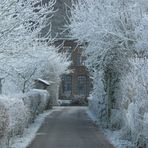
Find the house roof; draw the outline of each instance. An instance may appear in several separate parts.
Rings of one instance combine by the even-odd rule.
[[[41,83],[42,83],[48,86],[52,84],[53,82],[54,84],[54,82],[41,79],[42,78],[38,78],[34,80]]]

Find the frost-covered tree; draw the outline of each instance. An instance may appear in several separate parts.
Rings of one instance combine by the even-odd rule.
[[[95,0],[89,1],[81,0],[76,3],[77,4],[74,3],[72,8],[70,21],[71,19],[71,24],[68,26],[70,27],[72,36],[82,42],[88,42],[89,46],[86,50],[87,54],[92,55],[88,57],[94,57],[91,59],[93,59],[90,63],[94,61],[97,61],[97,65],[98,65],[98,61],[103,62],[104,58],[108,52],[110,52],[113,50],[134,50],[135,48],[135,44],[137,43],[138,39],[138,34],[136,34],[136,28],[139,27],[140,23],[145,16],[146,14],[146,8],[145,10],[142,4],[147,1],[139,2],[136,0],[130,0],[132,1],[126,0],[110,0],[106,1],[102,0],[97,1]]]
[[[42,35],[42,30],[50,23],[50,19],[53,15],[54,11],[53,11],[55,0],[51,0],[47,2],[40,0],[13,0],[11,1],[7,0],[1,2],[0,3],[1,12],[0,19],[0,51],[1,49],[0,56],[1,63],[0,65],[1,77],[5,78],[5,80],[3,92],[7,92],[7,90],[13,90],[10,92],[14,92],[15,88],[16,90],[24,92],[30,88],[32,84],[33,79],[39,77],[43,77],[47,79],[48,74],[48,80],[51,79],[55,78],[59,79],[59,75],[63,73],[67,69],[68,64],[64,55],[58,53],[57,49],[48,45],[51,41],[50,32],[51,30],[49,29],[46,34]],[[12,84],[14,85],[13,89],[8,89],[7,87],[11,88]],[[50,73],[52,73],[52,77],[51,77]]]
[[[42,29],[47,26],[47,21],[53,14],[53,6],[55,2],[54,0],[50,0],[49,2],[45,3],[42,2],[42,0],[16,0],[8,1],[10,0],[7,0],[0,2],[0,8],[1,12],[0,19],[0,35],[1,33],[0,39],[1,39],[0,43],[1,49],[1,53],[6,53],[6,50],[9,54],[13,53],[17,53],[21,51],[27,50],[33,43],[38,41],[40,40],[44,41],[46,37],[46,39],[50,40],[49,36],[50,30],[47,32],[46,36],[42,37],[39,38]]]
[[[13,141],[14,136],[23,134],[26,127],[32,122],[33,122],[37,115],[41,113],[47,109],[51,106],[52,99],[56,100],[57,98],[53,96],[58,94],[58,88],[60,80],[60,75],[65,72],[69,64],[67,60],[65,55],[58,52],[58,49],[52,46],[51,45],[50,28],[43,37],[42,31],[50,22],[50,17],[52,17],[55,0],[50,0],[46,2],[41,0],[4,0],[0,2],[0,80],[2,80],[2,86],[3,84],[2,93],[4,93],[0,95],[0,148],[5,148],[10,146]],[[35,78],[40,78],[49,81],[53,81],[52,86],[47,90],[31,89]]]
[[[49,81],[59,82],[60,80],[59,78],[61,74],[65,72],[69,64],[64,56],[64,55],[57,53],[57,49],[53,47],[43,46],[45,45],[41,45],[36,47],[35,46],[35,50],[30,51],[29,54],[23,54],[16,57],[1,60],[0,71],[1,71],[1,75],[4,79],[3,86],[3,93],[6,94],[20,92],[25,92],[29,90],[33,85],[33,81],[38,78],[41,78],[46,80]]]
[[[131,71],[131,72],[127,74],[128,75],[122,77],[120,84],[120,102],[120,108],[121,106],[124,121],[123,136],[125,138],[129,137],[129,132],[130,130],[132,139],[134,141],[137,146],[141,146],[144,147],[144,143],[146,145],[148,138],[147,130],[146,129],[148,124],[147,120],[148,104],[148,99],[147,101],[148,95],[148,85],[147,78],[148,62],[147,58],[130,58],[130,62],[132,66]],[[127,129],[129,129],[129,131],[128,130],[124,130]]]
[[[90,99],[90,106],[97,116],[98,120],[104,124],[104,121],[108,121],[108,123],[112,123],[112,128],[120,128],[124,123],[124,118],[127,123],[126,114],[121,107],[122,98],[121,95],[126,93],[120,88],[124,85],[126,89],[130,83],[135,84],[136,75],[136,69],[133,68],[135,64],[131,62],[130,58],[141,57],[147,57],[148,46],[147,41],[147,24],[148,14],[147,16],[148,9],[147,0],[141,0],[143,1],[135,0],[79,0],[81,1],[74,2],[71,10],[70,25],[69,23],[70,34],[73,38],[78,40],[79,42],[88,44],[85,51],[87,57],[86,61],[86,65],[90,71],[93,77],[94,81],[94,86],[91,98]],[[140,77],[144,77],[140,74],[139,76],[140,82],[137,81],[137,85],[136,89],[141,93],[146,90],[144,87],[140,87],[140,83],[143,81]],[[132,126],[136,130],[136,132],[132,132],[132,136],[137,137],[138,129],[129,124],[127,129],[122,131],[132,130]],[[135,110],[141,107],[135,107],[141,105],[137,103],[141,101],[139,99],[135,104],[129,106],[130,109]],[[126,84],[122,82],[125,82],[125,78],[128,74],[132,76],[129,79]],[[139,61],[138,71],[140,71],[140,67],[142,66]],[[143,96],[141,102],[145,102],[145,97]],[[133,116],[131,111],[128,115]],[[141,72],[146,75],[145,71]],[[140,140],[135,140],[139,142],[140,144]],[[145,61],[145,67],[147,64]],[[131,103],[134,103],[133,99]],[[127,97],[129,102],[130,99]],[[145,86],[147,87],[147,83]],[[147,112],[146,110],[143,112]]]

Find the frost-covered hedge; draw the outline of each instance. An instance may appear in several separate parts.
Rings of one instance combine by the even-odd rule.
[[[122,116],[124,120],[124,124],[126,128],[123,130],[128,129],[129,131],[126,130],[127,134],[130,131],[131,140],[136,144],[136,146],[146,147],[146,143],[148,147],[148,129],[147,131],[148,123],[148,59],[143,59],[135,58],[137,59],[132,59],[130,60],[132,67],[131,72],[127,74],[127,75],[123,77],[120,83],[121,97],[121,104]],[[125,135],[124,134],[123,137],[127,137],[127,135],[124,131]]]
[[[106,82],[103,75],[96,74],[94,88],[91,98],[90,96],[89,106],[90,110],[95,114],[98,120],[98,123],[102,125],[103,126],[107,124],[109,128],[114,130],[118,130],[122,139],[131,141],[135,147],[140,147],[144,148],[148,147],[148,59],[146,58],[131,58],[129,59],[130,63],[130,71],[120,77],[120,79],[115,79],[115,75],[114,74],[112,78],[108,77],[107,81]],[[115,83],[113,83],[114,79],[116,80]],[[103,122],[106,121],[105,123]]]
[[[37,115],[42,112],[46,109],[47,109],[49,104],[50,104],[50,98],[49,93],[45,90],[40,90],[34,89],[30,91],[31,92],[26,93],[26,95],[22,98],[25,106],[27,107],[30,115],[29,118],[30,118],[30,122],[32,122]]]
[[[89,70],[94,80],[92,96],[90,98],[89,104],[91,111],[95,113],[99,122],[106,122],[109,128],[116,130],[121,130],[122,138],[130,140],[135,144],[134,148],[148,148],[147,128],[148,98],[148,46],[147,42],[148,38],[148,13],[147,0],[129,0],[107,0],[103,1],[91,0],[80,0],[76,3],[72,2],[71,15],[69,27],[70,31],[70,35],[81,43],[87,42],[87,46],[85,50],[86,60],[85,64]],[[138,59],[130,59],[134,57],[141,57]]]
[[[93,87],[93,91],[89,98],[89,107],[92,113],[96,115],[97,119],[101,122],[103,122],[102,126],[103,125],[105,125],[104,122],[105,120],[106,122],[106,104],[105,99],[106,93],[104,89],[103,78],[103,74],[95,72],[97,73],[94,74]]]
[[[12,138],[17,135],[21,135],[24,131],[24,130],[28,125],[29,123],[33,122],[36,117],[39,113],[41,113],[48,108],[48,104],[50,100],[50,97],[48,92],[44,90],[31,90],[31,91],[21,96],[15,97],[1,96],[0,99],[0,148],[3,148],[8,147],[9,141]]]
[[[0,114],[2,115],[0,121],[1,128],[0,135],[1,135],[0,140],[0,142],[2,138],[3,144],[0,145],[1,147],[5,147],[6,144],[8,144],[9,139],[14,136],[23,133],[24,129],[27,125],[29,116],[27,107],[24,104],[22,99],[9,97],[7,96],[1,96],[0,99]],[[5,142],[4,140],[5,138]]]

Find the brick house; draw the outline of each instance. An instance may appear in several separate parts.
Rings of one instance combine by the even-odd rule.
[[[84,46],[78,46],[76,42],[74,40],[62,39],[61,40],[57,40],[55,43],[56,46],[59,46],[62,42],[63,44],[63,45],[60,50],[60,52],[66,52],[67,54],[67,55],[72,62],[70,67],[69,68],[73,71],[69,74],[63,75],[62,78],[61,85],[59,91],[59,99],[86,99],[87,98],[91,89],[91,81],[89,77],[89,74],[85,66],[84,59],[85,61],[85,57],[83,54],[83,50]]]
[[[71,15],[70,14],[69,8],[71,5],[71,0],[57,0],[54,6],[55,10],[55,12],[53,18],[52,17],[51,22],[52,26],[47,26],[42,32],[43,35],[46,34],[50,27],[51,27],[51,37],[55,38],[54,42],[53,42],[55,46],[61,47],[60,52],[67,52],[69,57],[72,62],[71,66],[69,68],[73,70],[73,73],[67,75],[63,75],[62,78],[62,80],[59,92],[59,99],[70,99],[78,97],[86,98],[88,95],[90,91],[90,79],[88,73],[84,64],[84,59],[83,52],[82,50],[83,46],[78,46],[74,39],[70,39],[68,36],[69,32],[66,28],[65,30],[65,24],[66,24],[68,20],[67,18],[67,14]],[[49,0],[44,0],[45,2]],[[62,47],[60,46],[63,45]]]

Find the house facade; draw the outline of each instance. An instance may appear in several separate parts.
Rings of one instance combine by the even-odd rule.
[[[84,58],[83,52],[83,48],[85,48],[81,45],[78,46],[78,45],[75,40],[69,38],[68,33],[69,35],[69,32],[65,26],[66,23],[67,25],[68,19],[67,15],[70,15],[70,8],[72,4],[71,0],[57,0],[54,6],[55,12],[53,17],[51,20],[51,26],[49,27],[48,25],[43,31],[43,35],[46,34],[46,33],[49,29],[51,27],[51,34],[52,38],[56,38],[55,39],[53,43],[55,46],[60,47],[60,52],[66,52],[68,57],[69,57],[69,60],[72,61],[71,66],[69,67],[72,71],[72,73],[65,75],[64,74],[61,78],[61,84],[59,90],[59,99],[68,99],[81,98],[86,99],[89,94],[91,86],[90,81],[89,74],[84,64],[85,56]],[[47,1],[49,0],[44,0]]]
[[[83,99],[83,101],[87,99],[88,96],[91,89],[91,79],[89,78],[89,74],[85,65],[85,57],[83,53],[83,51],[85,47],[76,43],[76,41],[68,39],[64,39],[62,40],[57,40],[55,43],[58,47],[61,43],[62,45],[61,49],[60,47],[60,52],[66,52],[66,53],[68,57],[71,62],[71,66],[69,68],[71,72],[68,74],[64,74],[61,78],[61,83],[59,91],[59,99],[70,100],[68,99],[72,100]]]

